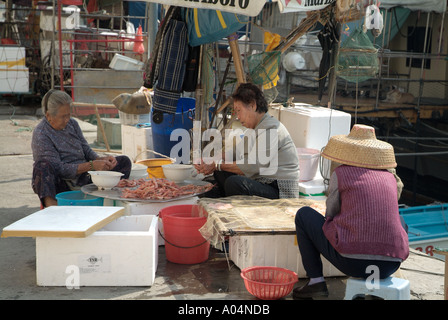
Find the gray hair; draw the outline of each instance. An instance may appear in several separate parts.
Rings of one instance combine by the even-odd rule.
[[[50,115],[54,116],[58,113],[59,107],[60,107],[64,105],[71,105],[73,101],[71,97],[64,91],[57,90],[53,89],[52,89],[46,93],[43,98],[41,103],[42,109],[43,114],[45,115],[47,111],[51,114]]]

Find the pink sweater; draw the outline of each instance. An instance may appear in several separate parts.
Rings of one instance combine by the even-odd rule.
[[[342,165],[335,170],[338,180],[338,187],[340,196],[341,208],[340,213],[327,219],[323,227],[324,233],[334,248],[341,254],[354,255],[377,255],[405,260],[409,253],[408,237],[400,222],[398,209],[397,186],[394,176],[386,170],[375,170]]]

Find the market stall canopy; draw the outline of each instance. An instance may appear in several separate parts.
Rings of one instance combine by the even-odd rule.
[[[445,13],[447,6],[447,0],[427,0],[423,1],[419,0],[381,0],[379,7],[387,9],[394,7],[400,6],[409,9],[413,11],[419,11]]]

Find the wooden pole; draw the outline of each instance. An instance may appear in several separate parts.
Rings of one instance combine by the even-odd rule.
[[[102,104],[88,103],[78,102],[74,102],[73,101],[72,106],[86,107],[90,107],[107,108],[112,108],[116,109],[116,106],[113,104]]]
[[[95,112],[97,120],[98,125],[102,134],[106,147],[106,149],[109,153],[110,149],[110,146],[109,146],[107,138],[105,133],[104,128],[101,121],[97,106],[95,104]]]
[[[236,32],[228,37],[229,44],[231,49],[231,53],[233,58],[236,75],[238,84],[245,83],[246,83],[246,79],[239,49],[238,42],[238,38]]]
[[[293,30],[287,37],[286,42],[280,43],[277,47],[272,50],[275,51],[280,51],[283,53],[291,46],[314,25],[319,20],[320,16],[320,11],[313,11],[308,14],[308,16],[301,21],[298,27]]]

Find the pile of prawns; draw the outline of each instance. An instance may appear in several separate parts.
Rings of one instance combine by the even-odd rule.
[[[121,197],[128,198],[146,200],[166,200],[188,195],[199,194],[209,191],[213,186],[212,184],[202,185],[203,186],[191,184],[180,186],[172,181],[162,178],[144,179],[142,178],[133,180],[123,179],[118,183],[117,187],[122,189],[121,192]]]

